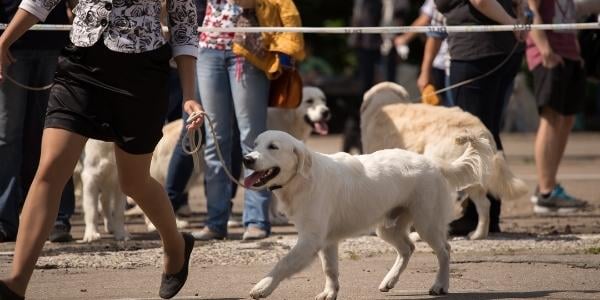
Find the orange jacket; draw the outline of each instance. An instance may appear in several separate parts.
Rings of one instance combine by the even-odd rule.
[[[281,73],[281,65],[276,52],[287,54],[297,61],[303,60],[305,56],[304,47],[304,41],[302,33],[262,33],[261,38],[263,46],[266,52],[261,55],[253,52],[242,44],[234,43],[233,48],[234,53],[244,57],[255,66],[264,71],[269,79],[276,79]],[[292,0],[257,0],[255,6],[256,16],[261,27],[301,27],[301,19],[298,11]]]

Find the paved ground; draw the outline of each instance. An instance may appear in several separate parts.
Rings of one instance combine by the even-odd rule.
[[[592,202],[589,210],[569,217],[546,216],[542,217],[533,215],[528,197],[503,203],[502,234],[497,234],[484,241],[451,240],[453,251],[450,299],[506,299],[511,298],[600,299],[600,134],[577,134],[571,140],[561,170],[560,180],[569,191]],[[113,242],[108,234],[102,241],[91,244],[70,243],[65,245],[47,244],[34,276],[27,297],[33,299],[155,299],[159,283],[161,254],[156,234],[143,233],[142,219],[131,219],[126,228],[133,233],[133,241]],[[199,244],[194,251],[190,281],[180,295],[182,299],[245,299],[249,290],[296,241],[293,226],[275,228],[275,235],[267,240],[256,243],[244,243],[239,241],[241,229],[233,230],[229,241]],[[421,242],[397,288],[388,293],[379,293],[377,286],[394,260],[393,250],[375,237],[366,236],[347,240],[341,247],[341,286],[340,299],[413,299],[428,298],[426,293],[434,278],[436,262],[428,247]],[[322,289],[323,277],[318,264],[313,264],[309,269],[282,283],[271,299],[310,299]],[[534,187],[535,170],[531,153],[533,137],[529,135],[505,135],[504,140],[507,157],[514,171]],[[206,211],[201,188],[192,192],[192,207],[197,213],[191,218],[192,230],[200,228]],[[309,143],[312,148],[324,152],[335,152],[340,146],[339,136],[312,139]],[[0,275],[8,272],[14,243],[0,244]],[[83,229],[81,215],[74,217],[74,233],[76,238],[81,238]],[[234,209],[238,218],[242,203],[238,196]]]

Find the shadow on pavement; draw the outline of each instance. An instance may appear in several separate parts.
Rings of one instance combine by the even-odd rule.
[[[440,299],[470,299],[481,300],[504,299],[520,299],[537,298],[548,297],[556,293],[566,293],[564,292],[574,293],[593,294],[600,293],[600,290],[550,290],[546,291],[530,291],[522,292],[524,291],[508,292],[501,291],[481,292],[465,292],[451,293],[447,295],[436,297],[432,297],[425,294],[410,293],[402,294],[394,294],[384,298],[380,298],[377,300],[402,299],[425,299],[429,298]]]

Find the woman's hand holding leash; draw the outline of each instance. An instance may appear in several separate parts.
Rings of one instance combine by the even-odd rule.
[[[186,121],[186,128],[189,132],[193,131],[197,129],[203,124],[204,118],[204,111],[202,107],[197,100],[193,99],[189,99],[184,101],[183,108],[185,112],[190,115]]]

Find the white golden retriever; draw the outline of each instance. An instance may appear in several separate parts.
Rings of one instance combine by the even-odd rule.
[[[101,206],[101,210],[104,217],[104,225],[106,233],[113,233],[115,240],[126,240],[130,237],[125,229],[124,220],[124,213],[126,201],[126,197],[122,192],[119,185],[114,153],[114,148],[112,143],[89,139],[85,147],[83,163],[81,174],[82,188],[82,206],[84,214],[85,228],[83,239],[84,242],[91,242],[102,238],[97,228],[97,221],[99,214],[99,203]]]
[[[469,235],[471,239],[482,239],[487,237],[489,229],[489,213],[490,203],[486,196],[487,192],[504,199],[510,199],[517,198],[527,193],[527,186],[523,181],[515,177],[509,168],[501,152],[497,151],[492,135],[478,118],[458,108],[448,108],[423,104],[414,104],[408,103],[408,94],[402,86],[389,82],[385,82],[376,85],[365,93],[361,109],[361,134],[365,153],[371,153],[383,149],[398,148],[424,154],[430,157],[446,161],[452,161],[461,156],[467,146],[454,143],[454,137],[467,130],[479,138],[487,140],[492,147],[494,154],[486,164],[491,166],[491,176],[480,184],[467,187],[465,191],[475,204],[478,213],[479,219],[476,229]]]
[[[490,146],[485,139],[464,135],[457,138],[456,142],[465,146],[465,151],[459,158],[450,163],[436,162],[420,154],[398,149],[384,150],[366,155],[355,156],[345,153],[327,155],[311,151],[303,143],[286,133],[278,131],[267,131],[257,138],[254,151],[244,157],[244,166],[255,171],[244,180],[245,186],[264,187],[273,192],[298,230],[298,242],[288,254],[280,260],[269,274],[254,286],[249,296],[256,299],[269,296],[280,282],[309,265],[316,255],[320,257],[326,278],[324,291],[316,299],[336,299],[339,287],[338,278],[338,243],[343,239],[365,231],[376,225],[377,235],[397,249],[398,258],[379,286],[380,291],[386,292],[393,288],[414,250],[414,246],[408,236],[409,225],[413,225],[421,236],[432,248],[437,256],[439,268],[435,282],[429,292],[436,295],[448,293],[449,284],[449,245],[447,241],[447,226],[451,219],[452,207],[451,190],[479,183],[487,176],[485,162],[492,153]]]

